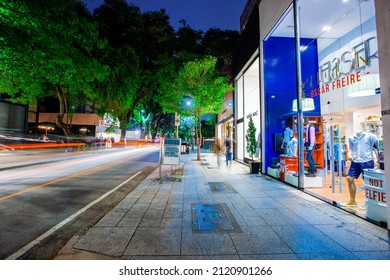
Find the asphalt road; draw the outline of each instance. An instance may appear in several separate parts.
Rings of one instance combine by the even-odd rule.
[[[14,168],[0,170],[0,259],[51,259],[73,235],[87,228],[98,221],[101,217],[137,186],[148,175],[157,167],[159,156],[158,148],[154,146],[140,148],[124,149],[69,158],[58,156],[55,161],[51,156],[46,162]],[[3,155],[2,160],[7,160]]]

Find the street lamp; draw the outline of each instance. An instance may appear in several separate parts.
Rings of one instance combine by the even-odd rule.
[[[45,135],[47,138],[47,131],[50,130],[54,130],[54,127],[46,125],[39,125],[38,128],[41,129],[45,130]]]

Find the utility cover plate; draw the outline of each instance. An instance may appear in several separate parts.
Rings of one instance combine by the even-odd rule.
[[[208,182],[209,188],[211,192],[224,193],[237,193],[237,192],[229,183],[225,182]]]
[[[198,232],[242,232],[236,221],[225,203],[219,204],[192,204],[192,227],[193,231]]]

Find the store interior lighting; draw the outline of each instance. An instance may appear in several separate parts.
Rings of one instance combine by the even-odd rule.
[[[352,97],[357,97],[372,96],[377,94],[376,89],[380,87],[379,78],[379,74],[366,74],[368,75],[361,76],[361,81],[354,83],[350,85],[346,88],[347,94],[347,96]]]
[[[303,98],[302,101],[302,112],[311,111],[315,109],[314,100],[313,98]],[[295,112],[299,111],[298,110],[297,103],[297,99],[294,99],[293,101],[292,110]]]

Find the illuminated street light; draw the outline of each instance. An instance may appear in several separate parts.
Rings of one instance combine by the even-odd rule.
[[[50,126],[41,125],[37,127],[40,129],[41,129],[45,130],[45,134],[47,137],[47,131],[50,130],[54,130],[54,127]]]

